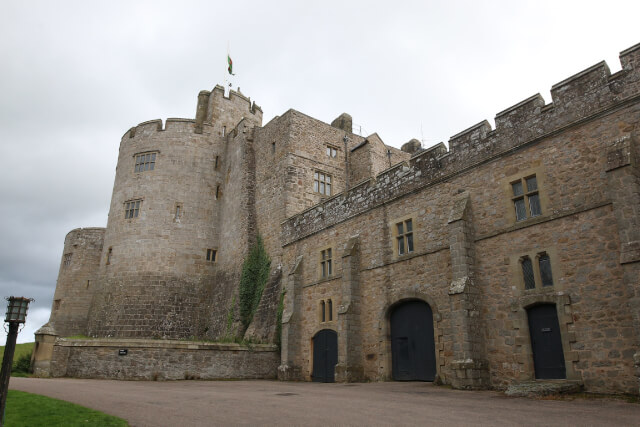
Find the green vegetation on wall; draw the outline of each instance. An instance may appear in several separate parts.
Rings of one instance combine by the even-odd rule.
[[[242,273],[239,290],[239,309],[241,321],[245,329],[248,327],[252,320],[262,295],[263,290],[267,282],[269,275],[271,261],[264,247],[262,239],[260,235],[258,235],[256,242],[250,249],[242,267]]]

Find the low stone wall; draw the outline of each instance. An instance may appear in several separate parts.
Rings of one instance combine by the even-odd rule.
[[[247,346],[231,343],[212,343],[166,340],[132,339],[60,339],[56,340],[50,365],[52,377],[96,378],[130,380],[173,380],[196,379],[267,379],[276,378],[277,370],[280,360],[280,354],[277,346],[268,344],[258,344]]]

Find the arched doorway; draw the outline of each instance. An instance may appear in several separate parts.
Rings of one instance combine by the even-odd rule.
[[[313,338],[313,360],[312,381],[317,382],[334,382],[334,368],[338,361],[337,340],[337,333],[332,330],[326,329],[318,332]]]
[[[535,375],[536,379],[562,379],[566,378],[566,371],[557,312],[555,304],[544,304],[534,306],[527,309],[527,314],[532,347]]]
[[[422,301],[409,301],[394,308],[390,317],[391,328],[392,374],[394,380],[403,381],[417,380],[422,381],[434,381],[436,373],[435,346],[432,310],[428,304]]]

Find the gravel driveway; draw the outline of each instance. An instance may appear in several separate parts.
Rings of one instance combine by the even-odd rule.
[[[640,425],[640,405],[617,400],[590,399],[560,400],[538,400],[523,398],[509,398],[497,392],[483,391],[458,391],[419,382],[401,382],[343,384],[296,383],[258,380],[254,381],[173,381],[163,382],[62,379],[11,378],[10,388],[50,396],[76,403],[124,418],[133,426],[284,425],[445,425],[449,426],[508,425]]]

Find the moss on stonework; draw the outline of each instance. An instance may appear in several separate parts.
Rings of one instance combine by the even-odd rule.
[[[261,298],[263,291],[268,279],[271,261],[267,253],[260,235],[258,235],[255,244],[251,247],[242,267],[242,274],[239,289],[239,309],[240,319],[245,330],[250,325]]]

